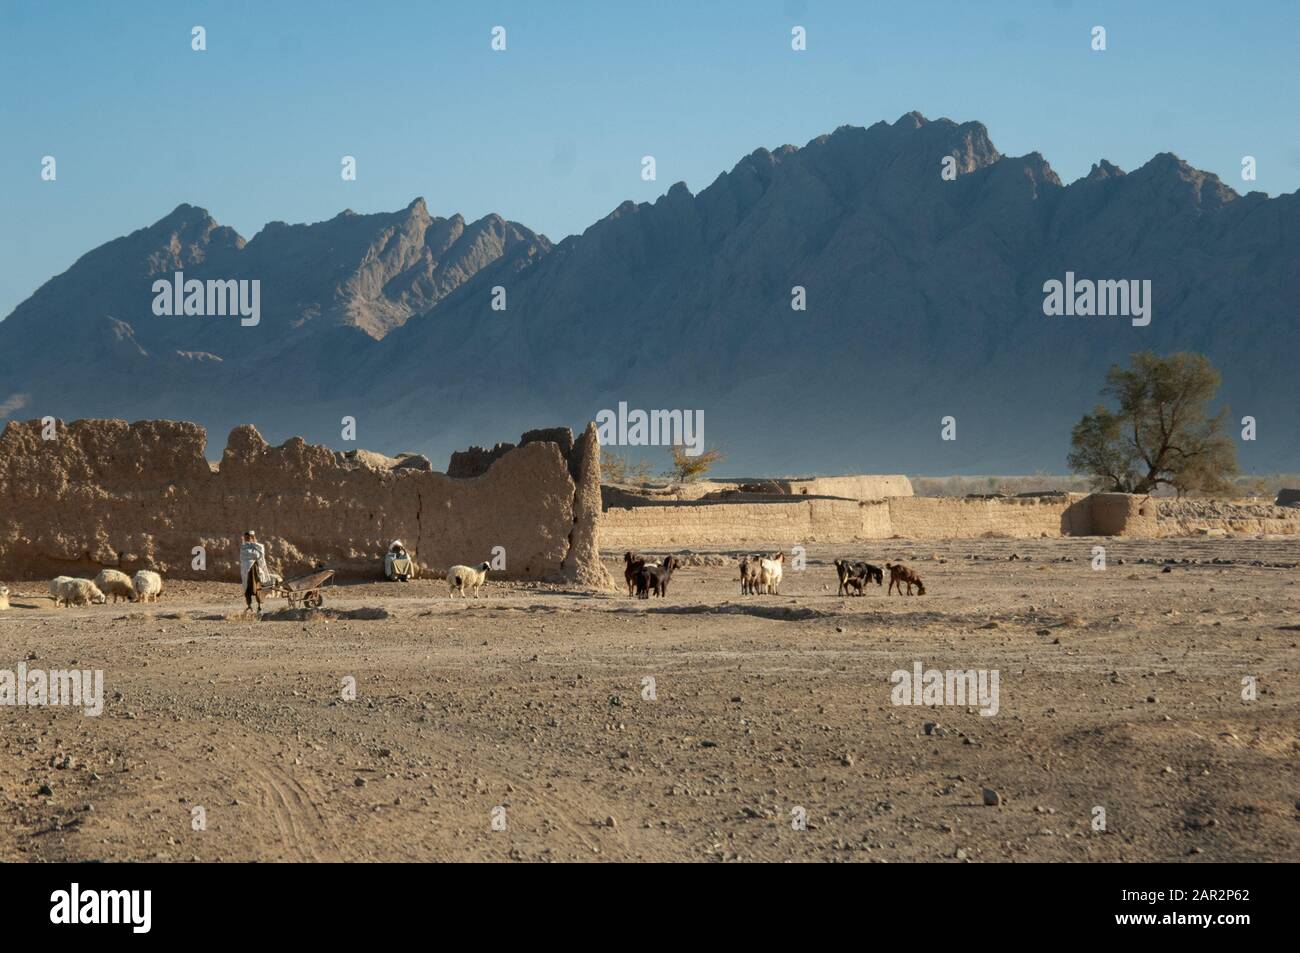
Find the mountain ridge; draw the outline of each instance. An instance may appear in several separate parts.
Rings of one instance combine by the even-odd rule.
[[[983,124],[905,114],[893,123],[840,127],[804,145],[754,149],[696,193],[678,181],[652,202],[624,202],[585,229],[558,242],[493,213],[474,222],[431,215],[419,196],[398,212],[343,213],[312,225],[269,222],[249,241],[185,202],[157,222],[92,250],[22,303],[0,328],[0,405],[13,393],[31,393],[30,408],[78,416],[192,416],[219,428],[243,422],[329,441],[343,412],[371,422],[360,443],[441,452],[557,421],[577,425],[623,398],[645,407],[700,407],[740,468],[778,470],[1061,469],[1071,424],[1094,403],[1107,365],[1143,348],[1203,350],[1224,369],[1226,397],[1273,416],[1272,440],[1243,449],[1243,465],[1300,469],[1293,415],[1280,412],[1298,393],[1282,359],[1298,343],[1290,314],[1298,289],[1300,195],[1242,194],[1166,151],[1128,173],[1104,158],[1066,185],[1038,152],[1008,157],[997,150]],[[191,277],[260,278],[264,318],[256,335],[222,319],[154,319],[137,282],[174,268]],[[1042,283],[1068,272],[1100,278],[1152,278],[1156,317],[1146,334],[1110,318],[1070,322],[1042,316]],[[93,379],[59,390],[48,344],[36,330],[48,323],[67,328],[59,364]],[[954,446],[938,443],[938,419],[961,408],[966,418]],[[159,381],[157,392],[122,394],[123,383],[145,375]],[[247,408],[236,398],[247,385],[263,388],[260,404]],[[807,312],[789,308],[794,286],[806,288]],[[942,157],[955,159],[956,180],[940,178]],[[506,311],[491,308],[496,286],[506,289]],[[860,408],[826,399],[860,392]],[[872,402],[905,406],[881,414]]]

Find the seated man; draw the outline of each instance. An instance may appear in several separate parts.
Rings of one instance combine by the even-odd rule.
[[[390,545],[389,551],[386,555],[384,570],[386,579],[405,582],[416,575],[413,561],[404,548],[400,540],[394,540]]]

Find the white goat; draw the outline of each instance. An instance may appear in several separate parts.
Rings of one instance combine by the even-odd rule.
[[[760,593],[779,594],[779,589],[783,576],[784,554],[779,552],[775,557],[761,559],[760,568]]]
[[[131,603],[136,601],[137,594],[131,578],[124,573],[114,569],[103,569],[94,580],[97,587],[107,596],[111,596],[115,604],[121,598]]]
[[[163,581],[161,576],[154,571],[141,570],[136,573],[132,579],[133,585],[137,593],[137,597],[140,602],[156,602],[163,589]]]
[[[477,568],[461,565],[452,565],[447,572],[447,580],[449,587],[449,595],[454,596],[459,591],[463,597],[467,596],[465,590],[470,587],[473,591],[476,598],[479,594],[479,588],[485,584],[487,571],[491,568],[490,563],[484,562]]]

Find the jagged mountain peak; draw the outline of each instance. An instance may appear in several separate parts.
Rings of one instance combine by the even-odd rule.
[[[178,226],[194,222],[205,223],[214,221],[209,211],[201,207],[182,202],[176,206],[173,210],[154,223],[154,227],[163,226]]]
[[[1181,202],[1189,199],[1198,210],[1216,209],[1238,200],[1242,196],[1212,173],[1196,169],[1172,152],[1160,152],[1126,177],[1131,184],[1153,190],[1173,201]]]
[[[1127,174],[1119,167],[1104,158],[1092,165],[1088,175],[1084,177],[1083,181],[1092,182],[1120,178]]]
[[[539,415],[578,425],[621,399],[646,408],[703,407],[712,443],[726,444],[731,466],[756,472],[998,467],[1060,470],[1071,424],[1094,403],[1107,368],[1140,348],[1202,350],[1223,371],[1227,401],[1280,420],[1300,399],[1290,357],[1300,345],[1292,315],[1300,284],[1291,235],[1300,234],[1300,196],[1238,198],[1221,180],[1163,152],[1129,174],[1100,158],[1085,177],[1065,186],[1042,154],[1001,155],[983,124],[908,113],[891,122],[842,126],[805,144],[756,148],[697,192],[677,181],[648,203],[629,201],[558,245],[500,214],[432,216],[422,197],[388,212],[345,212],[312,224],[268,223],[248,244],[196,206],[181,204],[156,224],[93,250],[0,323],[0,393],[30,394],[32,405],[62,416],[192,416],[219,430],[247,420],[245,383],[256,380],[267,429],[328,440],[324,421],[364,413],[370,437],[440,454],[456,444],[529,428]],[[157,318],[149,312],[149,278],[181,262],[188,277],[259,279],[263,313],[256,329],[223,319]],[[1042,287],[1069,272],[1097,279],[1152,280],[1153,318],[1140,330],[1124,319],[1044,319]],[[959,446],[936,450],[932,422],[958,407],[966,430]],[[1259,465],[1299,469],[1294,442]],[[490,309],[496,285],[508,288],[508,311]],[[793,288],[805,289],[807,311],[792,310]],[[483,400],[483,369],[491,369],[492,400]],[[130,385],[144,375],[157,383],[145,390]],[[960,174],[940,176],[949,156]]]

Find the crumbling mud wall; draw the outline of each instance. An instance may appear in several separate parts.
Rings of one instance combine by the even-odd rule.
[[[601,539],[611,549],[647,549],[755,542],[783,545],[814,542],[835,542],[891,536],[887,501],[868,503],[840,499],[812,498],[786,502],[712,503],[708,502],[663,503],[632,507],[609,507],[602,516]]]
[[[1279,506],[1261,502],[1184,499],[1161,499],[1155,502],[1156,523],[1161,536],[1178,536],[1216,534],[1228,535],[1300,535],[1300,510],[1290,506]]]
[[[876,501],[858,501],[821,497],[785,501],[767,496],[763,502],[740,503],[712,502],[653,503],[637,506],[608,506],[602,519],[602,538],[610,548],[644,549],[754,541],[786,544],[816,542],[834,543],[895,537],[914,538],[976,538],[989,535],[1022,538],[1055,537],[1087,533],[1089,520],[1086,495],[1077,494],[1066,497],[1001,500],[974,500],[900,496]]]
[[[425,575],[451,565],[492,560],[494,546],[504,548],[506,566],[498,577],[587,583],[605,572],[592,553],[600,509],[570,475],[590,465],[591,447],[564,453],[556,442],[535,440],[498,456],[480,476],[462,479],[411,467],[385,467],[293,439],[271,448],[251,425],[232,430],[220,464],[214,471],[204,458],[206,432],[195,424],[166,421],[83,420],[57,426],[54,440],[42,440],[40,421],[11,422],[0,436],[0,578],[37,578],[61,574],[90,575],[102,568],[153,569],[169,576],[199,579],[238,579],[238,541],[244,529],[253,529],[267,546],[269,562],[288,577],[308,570],[319,560],[346,578],[376,578],[390,540],[401,538]],[[203,548],[207,568],[196,566],[195,547]]]
[[[1086,493],[1059,496],[1000,499],[979,499],[928,497],[893,498],[888,501],[892,534],[911,539],[940,538],[977,538],[985,536],[1001,536],[1015,538],[1052,538],[1071,535],[1089,535],[1091,531],[1090,507]]]
[[[536,442],[549,442],[557,444],[566,458],[571,458],[574,445],[572,433],[567,427],[541,429],[524,432],[518,445],[511,443],[498,443],[490,450],[477,446],[473,446],[464,451],[452,452],[446,475],[457,478],[466,478],[478,476],[486,472],[496,460],[517,447]],[[571,473],[576,471],[571,466]]]
[[[874,501],[897,496],[913,496],[913,488],[909,478],[903,475],[851,475],[795,479],[785,478],[760,478],[692,481],[687,483],[674,483],[661,486],[607,485],[603,488],[606,505],[636,505],[645,500],[691,501],[705,499],[723,502],[756,502],[771,496],[805,496],[832,497],[860,501]],[[476,447],[467,453],[488,454]]]
[[[1300,510],[1259,501],[1239,500],[1156,498],[1148,496],[1117,493],[1098,493],[1090,496],[1094,534],[1146,538],[1209,535],[1300,535]]]
[[[984,499],[899,496],[871,502],[824,498],[789,500],[767,495],[744,503],[700,501],[635,501],[626,494],[607,494],[601,539],[608,548],[649,550],[696,545],[838,543],[899,537],[908,539],[1019,538],[1055,538],[1069,536],[1119,536],[1145,538],[1176,536],[1255,534],[1300,535],[1300,510],[1255,502],[1206,500],[1171,500],[1115,493],[1101,493],[1019,498]]]
[[[914,495],[910,479],[904,475],[851,475],[774,481],[792,495],[832,496],[858,500],[874,500],[896,497],[910,497]]]
[[[1119,493],[1096,493],[1090,497],[1094,535],[1111,536],[1154,537],[1160,535],[1157,523],[1157,503],[1148,496]]]
[[[573,523],[569,538],[568,552],[562,565],[562,574],[564,578],[579,585],[601,589],[612,588],[613,582],[600,559],[601,486],[600,449],[596,427],[593,421],[567,455],[574,470],[575,491],[573,511]],[[524,434],[524,443],[528,444],[528,435]]]

